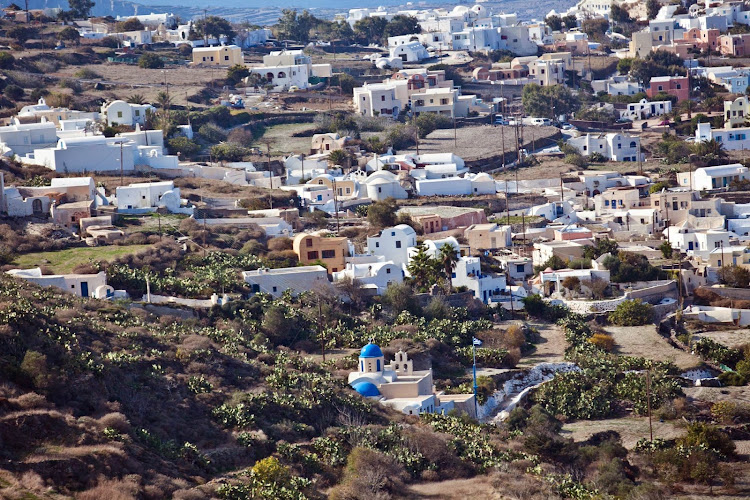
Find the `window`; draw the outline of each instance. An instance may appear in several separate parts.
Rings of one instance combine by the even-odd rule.
[[[521,264],[517,264],[519,265],[516,265],[516,272],[519,273],[525,273],[525,266]]]
[[[317,260],[319,257],[319,255],[317,251],[311,251],[307,253],[307,259],[310,260]]]
[[[322,253],[322,258],[326,259],[330,259],[335,258],[335,250],[323,250]]]
[[[277,287],[275,286],[273,286],[272,289],[274,293],[277,292]]]
[[[618,151],[620,149],[622,149],[622,147],[621,143],[618,143],[617,146]]]
[[[306,247],[311,247],[313,246],[313,242],[312,239],[308,238],[307,240],[306,238]]]
[[[386,274],[391,274],[391,269],[389,268],[386,269]]]
[[[140,116],[140,110],[135,110],[135,116],[138,117]]]
[[[395,242],[396,248],[402,248],[401,243],[401,241],[397,241]]]
[[[117,113],[117,117],[120,118],[122,118],[123,114],[122,111],[118,111]]]
[[[379,242],[376,242],[375,245],[376,248],[379,248]]]
[[[381,101],[385,101],[385,96],[383,95],[381,95]]]
[[[229,56],[224,56],[224,60],[226,61],[229,61]]]

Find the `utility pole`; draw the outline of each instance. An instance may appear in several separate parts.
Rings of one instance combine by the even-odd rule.
[[[454,149],[457,149],[457,137],[456,122],[455,113],[453,116],[453,120],[454,138]]]
[[[505,124],[500,124],[501,130],[501,139],[502,161],[502,168],[504,171],[505,167],[505,155],[506,151],[505,150],[504,129]],[[505,117],[503,115],[503,121],[505,121]]]
[[[270,141],[266,141],[267,151],[267,163],[269,174],[269,208],[273,210],[273,206],[272,191],[273,190],[272,183],[273,173],[271,168],[270,151]]]
[[[650,442],[653,442],[653,429],[652,422],[651,399],[651,384],[650,369],[646,371],[646,382],[647,404],[647,409],[649,421]]]
[[[562,173],[560,173],[560,197],[561,207],[562,209],[562,205],[564,202],[563,180]]]
[[[304,153],[300,155],[301,157],[301,176],[300,183],[304,183],[304,163],[305,157]]]

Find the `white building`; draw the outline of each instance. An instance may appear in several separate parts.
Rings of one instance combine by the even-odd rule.
[[[640,138],[636,136],[630,136],[618,133],[609,133],[605,134],[588,134],[569,139],[567,144],[576,148],[584,156],[589,156],[597,152],[612,161],[638,161],[639,146]]]
[[[21,156],[31,153],[34,149],[54,146],[57,142],[57,131],[54,123],[45,121],[38,123],[22,124],[15,119],[11,125],[0,127],[0,150],[3,154],[8,155],[12,154]]]
[[[730,238],[737,236],[732,232],[721,230],[700,230],[688,227],[686,223],[681,227],[669,227],[663,231],[673,248],[679,249],[680,251],[685,252],[690,256],[695,256],[707,260],[711,252],[722,247],[730,248]]]
[[[621,112],[620,117],[632,120],[641,120],[655,116],[659,116],[670,113],[672,109],[672,102],[668,100],[664,101],[649,101],[645,98],[636,103],[632,103],[628,104],[627,109]]]
[[[390,48],[389,52],[391,58],[399,58],[404,62],[417,63],[429,58],[430,56],[426,48],[418,41],[412,41],[396,45]]]
[[[486,304],[492,302],[493,297],[498,296],[506,290],[506,279],[504,275],[486,274],[482,273],[480,261],[479,257],[461,257],[456,265],[455,271],[451,281],[453,287],[458,287],[465,286],[474,292],[475,297]]]
[[[15,277],[23,279],[43,287],[55,287],[80,297],[90,297],[102,299],[108,298],[114,296],[114,290],[106,282],[106,272],[102,271],[97,274],[43,275],[41,268],[36,268],[32,269],[15,269],[6,272]]]
[[[419,196],[460,196],[475,195],[496,194],[496,183],[487,173],[480,173],[478,174],[466,174],[464,178],[458,177],[452,177],[433,179],[419,179],[415,181],[415,187],[416,191]]]
[[[329,78],[332,74],[331,64],[312,64],[312,59],[300,50],[283,50],[274,51],[263,57],[263,66],[248,68],[251,73],[257,74],[266,79],[267,83],[274,86],[274,90],[289,90],[293,85],[303,90],[309,86],[311,78]]]
[[[723,144],[725,150],[745,150],[750,149],[750,127],[746,127],[713,129],[710,123],[698,123],[696,131],[696,142],[702,142],[712,140],[712,139]]]
[[[693,189],[699,191],[716,189],[728,187],[734,181],[740,181],[749,179],[748,168],[739,163],[733,164],[699,168],[692,172],[692,184],[690,181],[690,173],[686,172],[678,173],[678,182],[681,187],[689,187],[691,184]]]
[[[134,127],[136,124],[145,125],[146,117],[147,112],[155,112],[156,108],[149,104],[134,104],[119,100],[115,100],[108,104],[104,104],[101,109],[101,114],[106,116],[107,125],[111,126],[116,124],[130,126]]]
[[[119,212],[125,212],[152,211],[158,208],[163,207],[172,213],[192,213],[192,209],[183,208],[179,188],[175,187],[172,181],[136,183],[126,186],[121,186],[116,188],[117,208]]]
[[[66,173],[104,172],[130,172],[134,170],[135,160],[139,155],[136,145],[130,140],[114,137],[109,138],[102,136],[90,136],[73,138],[60,139],[55,147],[37,149],[20,160],[25,163],[41,165],[56,171]]]
[[[390,284],[397,284],[402,282],[405,274],[402,266],[389,261],[385,262],[377,262],[357,264],[353,263],[347,263],[344,270],[332,274],[334,281],[339,281],[345,278],[355,279],[361,283],[366,289],[372,289],[375,294],[379,295],[383,293]]]
[[[416,232],[411,226],[404,224],[400,224],[391,228],[385,228],[378,235],[367,238],[367,252],[370,254],[383,257],[384,261],[391,262],[403,268],[408,264],[409,258],[408,248],[416,246]]]
[[[397,118],[404,104],[396,96],[396,91],[393,85],[381,83],[379,84],[367,84],[361,87],[355,88],[353,92],[353,101],[356,113],[366,116],[385,116]]]
[[[242,271],[243,280],[250,286],[252,293],[267,293],[278,299],[286,290],[291,290],[294,295],[304,292],[330,290],[331,286],[326,269],[318,265],[273,269],[263,268],[252,271]]]
[[[404,199],[408,198],[408,194],[401,185],[397,176],[389,171],[381,170],[370,175],[362,181],[363,192],[367,197],[373,201],[380,201],[389,198],[400,199]]]

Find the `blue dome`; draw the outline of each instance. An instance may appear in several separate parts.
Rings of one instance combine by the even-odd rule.
[[[361,349],[360,358],[374,358],[383,357],[383,353],[377,344],[369,343]]]
[[[380,393],[377,387],[371,382],[363,381],[364,382],[359,382],[353,385],[353,388],[361,395],[367,397],[379,396]]]

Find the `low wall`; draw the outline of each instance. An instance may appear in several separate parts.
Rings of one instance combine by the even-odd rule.
[[[654,302],[659,301],[664,298],[676,298],[677,292],[676,282],[672,280],[655,286],[626,292],[622,297],[612,299],[592,301],[560,300],[556,298],[555,302],[566,306],[573,312],[580,314],[601,313],[606,313],[614,311],[619,304],[627,300],[640,299],[645,302]],[[657,320],[669,313],[674,311],[678,306],[677,301],[669,304],[658,304],[654,306],[654,313]]]
[[[718,287],[699,287],[700,290],[709,291],[715,293],[720,296],[726,298],[738,300],[750,300],[750,289],[740,288]]]
[[[475,300],[479,300],[474,297],[474,293],[470,291],[465,292],[455,293],[447,296],[439,294],[435,295],[431,295],[430,293],[426,293],[414,294],[421,308],[422,307],[426,307],[434,297],[441,297],[448,306],[455,307],[468,307]]]

